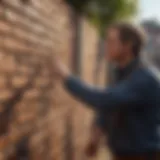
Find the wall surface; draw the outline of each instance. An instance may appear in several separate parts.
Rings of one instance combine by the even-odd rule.
[[[54,54],[58,55],[67,66],[71,66],[72,58],[72,51],[74,36],[74,32],[72,16],[72,10],[63,1],[57,0],[1,0],[0,3],[0,85],[0,160],[18,160],[24,157],[35,160],[82,160],[84,157],[83,150],[88,138],[88,130],[92,116],[92,112],[84,107],[67,94],[63,89],[56,78],[52,73],[52,69],[50,65],[50,60]],[[97,34],[94,28],[84,20],[83,25],[84,34],[83,35],[82,74],[82,78],[88,82],[92,82],[93,78],[93,72],[95,57],[97,50],[96,48],[98,39]]]

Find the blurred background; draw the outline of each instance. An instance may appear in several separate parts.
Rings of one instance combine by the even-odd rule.
[[[159,24],[160,14],[159,10],[160,6],[160,0],[60,0],[0,0],[0,160],[87,160],[84,154],[84,149],[89,138],[89,132],[94,114],[90,109],[86,109],[83,104],[76,101],[65,92],[52,73],[51,60],[55,54],[59,56],[64,63],[71,69],[73,73],[85,81],[100,86],[106,86],[111,83],[114,76],[111,65],[105,61],[103,57],[105,50],[105,32],[108,26],[113,22],[123,20],[130,21],[145,28],[147,35],[160,37],[160,26]],[[95,159],[105,160],[109,154],[106,149],[102,149],[104,145]]]

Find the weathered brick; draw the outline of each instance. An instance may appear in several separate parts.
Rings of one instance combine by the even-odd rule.
[[[6,81],[7,83],[7,77],[4,75],[0,75],[0,89],[3,89],[7,87],[6,85],[7,85]]]
[[[0,60],[0,72],[3,73],[12,73],[16,71],[17,65],[14,57],[9,55],[7,55],[3,56]]]
[[[31,122],[33,119],[34,121],[34,119],[36,115],[29,113],[31,114],[22,113],[24,114],[19,115],[17,119],[17,123],[19,124],[23,124],[29,122]]]
[[[6,33],[11,31],[12,27],[8,24],[3,21],[0,21],[0,33]]]
[[[27,77],[29,80],[34,71],[34,68],[30,67],[32,66],[28,66],[22,65],[24,66],[20,65],[19,66],[17,69],[17,71],[15,75],[16,76],[18,76]]]
[[[5,157],[3,153],[0,153],[0,159],[4,159]]]
[[[27,100],[37,98],[41,95],[40,94],[38,89],[33,89],[26,91],[26,93],[24,95],[24,99],[29,99]]]
[[[28,77],[23,75],[24,76],[13,76],[12,80],[12,84],[14,88],[19,88],[23,87],[27,84],[28,80]]]
[[[13,95],[13,94],[12,90],[7,89],[3,89],[1,90],[0,91],[0,101],[6,101],[10,99]]]
[[[42,77],[38,77],[40,78],[36,78],[35,82],[35,86],[38,87],[44,87],[48,85],[50,81],[50,79],[48,78]]]
[[[7,135],[3,135],[5,136],[0,137],[0,150],[4,148],[6,148],[7,145],[9,145],[10,140],[8,136]]]
[[[6,137],[0,137],[0,154],[2,153],[0,160],[8,160],[10,151],[11,149],[14,155],[17,145],[24,137],[29,136],[29,144],[31,159],[34,160],[48,160],[52,159],[57,160],[63,160],[65,156],[64,149],[64,145],[66,142],[68,120],[67,115],[71,112],[72,106],[74,110],[70,124],[74,133],[72,136],[74,149],[76,155],[74,160],[78,160],[83,150],[87,135],[89,126],[91,119],[89,115],[91,115],[88,110],[80,109],[83,105],[74,100],[66,93],[53,74],[53,69],[50,65],[49,59],[52,59],[54,54],[58,55],[62,61],[64,61],[67,66],[71,66],[73,59],[72,52],[74,45],[74,36],[75,31],[73,27],[74,22],[71,16],[72,10],[63,0],[47,0],[43,1],[39,0],[34,0],[24,3],[20,0],[3,0],[0,6],[0,82],[0,102],[9,102],[11,103],[12,108],[9,118],[9,123],[7,126],[7,130]],[[83,62],[82,69],[82,78],[89,82],[93,81],[93,72],[97,48],[96,49],[98,37],[95,30],[84,18],[83,22],[82,45],[82,58]],[[0,106],[0,114],[4,109],[3,103]],[[15,96],[15,100],[9,101],[13,95]],[[15,155],[16,159],[20,158]]]

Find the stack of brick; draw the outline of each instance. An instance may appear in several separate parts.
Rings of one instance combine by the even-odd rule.
[[[83,152],[84,146],[88,139],[87,134],[92,114],[90,110],[86,109],[79,103],[73,100],[64,90],[52,73],[52,69],[49,63],[55,52],[69,67],[72,61],[72,51],[74,36],[74,29],[72,25],[71,12],[73,11],[61,0],[1,0],[0,3],[0,85],[0,160],[17,160],[24,157],[32,160],[48,160],[52,159],[57,160],[67,159],[72,160],[79,160],[83,158]],[[98,38],[95,29],[84,20],[83,25],[86,34],[83,35],[83,50],[82,78],[90,82],[92,82],[97,42]]]

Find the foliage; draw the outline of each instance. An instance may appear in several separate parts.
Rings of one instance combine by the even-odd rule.
[[[125,19],[129,19],[137,13],[138,9],[137,4],[138,4],[137,0],[91,0],[89,4],[86,10],[85,10],[88,16],[92,23],[96,25],[101,34],[103,34],[104,31],[109,24],[115,21]]]
[[[85,8],[88,4],[90,0],[66,0],[67,3],[71,5],[76,12],[81,13],[85,11]]]
[[[86,14],[91,22],[97,27],[101,34],[103,34],[104,31],[107,26],[111,23],[115,21],[125,19],[129,19],[137,13],[138,9],[138,0],[66,0],[66,2],[70,4],[74,9],[77,12],[81,14]]]

